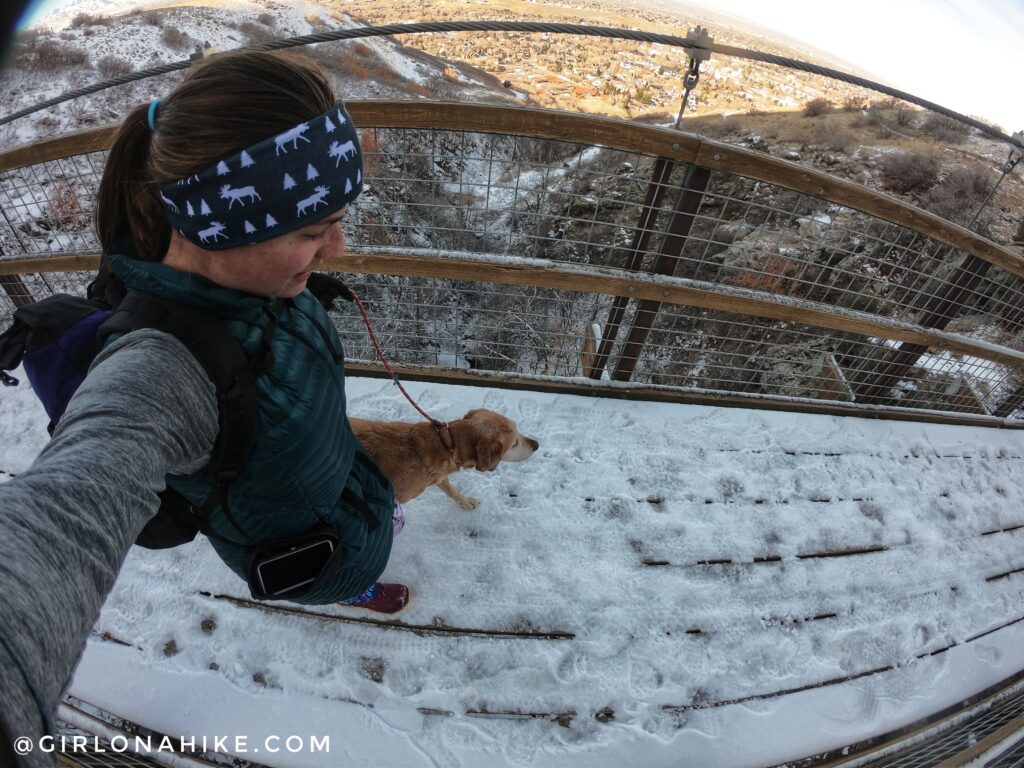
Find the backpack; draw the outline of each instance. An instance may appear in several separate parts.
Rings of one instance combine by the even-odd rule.
[[[161,492],[159,509],[134,542],[147,549],[165,549],[192,541],[200,531],[213,538],[222,538],[209,527],[209,517],[219,504],[231,524],[240,531],[226,500],[255,443],[257,416],[256,382],[273,364],[270,346],[285,299],[275,301],[258,351],[250,358],[219,318],[201,309],[137,291],[128,291],[111,270],[104,256],[97,277],[87,288],[87,299],[59,293],[15,310],[12,326],[0,336],[0,383],[16,387],[18,380],[6,372],[23,363],[26,376],[50,419],[48,430],[50,435],[108,337],[147,327],[172,334],[190,350],[216,387],[219,429],[207,473],[214,490],[198,509],[170,487]],[[338,297],[352,301],[351,291],[339,280],[315,272],[306,285],[328,311]]]

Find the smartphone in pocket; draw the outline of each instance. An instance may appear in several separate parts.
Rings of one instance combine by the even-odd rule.
[[[335,550],[335,541],[326,536],[297,544],[286,551],[265,557],[255,564],[255,574],[260,591],[268,597],[279,597],[294,593],[314,582],[323,570]]]

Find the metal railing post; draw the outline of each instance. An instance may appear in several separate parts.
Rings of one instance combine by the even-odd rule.
[[[710,180],[711,170],[698,166],[691,166],[675,208],[669,229],[664,238],[660,251],[651,268],[652,274],[675,275],[679,264],[679,258],[685,245]],[[618,381],[629,381],[632,375],[661,306],[662,302],[644,299],[640,301],[626,342],[620,355],[618,363],[611,378]]]
[[[667,182],[675,166],[673,161],[659,156],[655,162],[650,183],[647,190],[641,214],[635,228],[630,248],[630,257],[625,269],[636,272],[640,268],[665,191]],[[599,347],[589,374],[592,379],[599,379],[606,367],[629,300],[627,297],[615,297],[606,322]]]
[[[659,156],[655,162],[641,213],[635,228],[630,248],[630,257],[625,269],[632,271],[639,270],[646,252],[653,226],[658,214],[668,181],[675,167],[674,161]],[[698,26],[688,32],[686,39],[699,47],[685,48],[688,56],[688,66],[684,81],[684,89],[678,114],[673,127],[678,130],[691,93],[699,81],[700,62],[710,59],[709,49],[713,42],[706,29]],[[600,379],[606,367],[626,309],[629,299],[624,297],[616,297],[610,310],[607,322],[603,330],[602,339],[588,374],[592,379]],[[652,311],[642,303],[637,316],[646,322],[646,314]],[[635,343],[632,330],[628,345]],[[621,356],[617,373],[623,367],[623,360]],[[647,326],[648,332],[653,322],[653,315]]]
[[[16,309],[34,303],[26,285],[24,284],[19,275],[13,274],[0,275],[0,285],[11,300]],[[0,244],[0,259],[3,259],[6,255],[1,244]]]
[[[950,281],[937,293],[924,297],[917,307],[911,307],[910,311],[921,311],[922,315],[917,325],[942,330],[961,312],[966,308],[965,300],[993,265],[973,255],[969,255],[961,263]],[[889,395],[893,389],[927,351],[927,347],[903,342],[895,351],[895,356],[871,381],[857,376],[857,372],[851,372],[851,385],[860,403],[879,404],[889,399]],[[992,199],[1003,180],[1014,168],[1021,159],[1022,154],[1014,148],[1003,166],[1000,177],[966,227],[972,229]],[[947,248],[947,255],[953,249]]]

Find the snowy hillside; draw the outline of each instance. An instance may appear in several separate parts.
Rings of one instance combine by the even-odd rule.
[[[247,602],[247,589],[201,542],[167,552],[132,551],[98,623],[70,690],[73,696],[164,734],[246,735],[251,749],[269,735],[330,736],[330,753],[235,754],[271,765],[432,766],[758,766],[800,758],[897,728],[976,693],[1024,668],[1021,561],[1023,432],[415,384],[421,405],[445,418],[481,405],[506,413],[542,445],[533,459],[486,474],[463,472],[454,482],[484,502],[476,512],[464,512],[434,488],[407,506],[407,519],[384,578],[410,584],[414,602],[396,621],[341,607],[265,609]],[[0,469],[5,477],[23,471],[45,440],[45,418],[26,388],[0,390]],[[353,416],[412,420],[416,415],[387,381],[352,379],[347,386]]]
[[[213,0],[199,4],[134,3],[129,0],[81,0],[45,18],[24,36],[22,46],[12,57],[0,77],[0,92],[5,93],[4,116],[73,90],[128,72],[184,60],[199,46],[211,46],[223,52],[268,40],[361,26],[347,15],[313,2],[275,2],[271,0]],[[385,38],[307,46],[299,49],[319,61],[342,98],[462,98],[480,101],[513,101],[514,95],[500,87],[500,82],[474,68],[438,59]],[[166,94],[180,79],[182,73],[173,73],[105,91],[42,111],[0,127],[0,149],[120,120],[132,106]],[[86,64],[41,66],[38,51],[47,44],[58,54],[77,50],[85,53]],[[92,23],[71,24],[80,13],[97,19]]]

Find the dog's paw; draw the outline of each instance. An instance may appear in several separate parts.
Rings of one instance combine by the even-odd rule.
[[[480,503],[478,499],[468,496],[463,496],[458,502],[461,508],[465,510],[472,510],[477,508]]]

